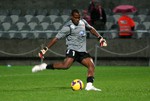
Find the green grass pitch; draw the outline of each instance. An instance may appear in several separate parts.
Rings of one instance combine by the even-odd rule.
[[[47,70],[40,72],[36,73],[32,73],[31,70],[32,66],[13,66],[9,67],[5,66],[0,66],[0,101],[149,101],[150,99],[150,67],[120,66],[97,66],[95,69],[95,81],[94,83],[95,87],[103,89],[102,90],[102,92],[90,91],[80,90],[82,91],[73,91],[70,87],[72,80],[80,78],[86,85],[86,74],[87,70],[85,67],[79,66],[72,66],[70,69],[66,70]]]

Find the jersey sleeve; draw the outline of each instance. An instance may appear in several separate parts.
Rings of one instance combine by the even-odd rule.
[[[59,31],[58,32],[56,36],[55,37],[59,39],[66,37],[70,32],[70,30],[69,26],[63,26],[61,30]]]
[[[85,27],[89,30],[91,30],[93,27],[89,24],[88,24],[86,20],[82,19],[82,20],[85,24]]]

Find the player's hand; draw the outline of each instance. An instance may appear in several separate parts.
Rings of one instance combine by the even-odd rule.
[[[106,40],[102,37],[100,37],[99,40],[100,46],[103,47],[103,46],[106,47],[107,45],[107,44]]]
[[[48,47],[45,47],[41,50],[40,51],[38,54],[41,59],[45,58],[44,57],[44,54],[48,51]]]

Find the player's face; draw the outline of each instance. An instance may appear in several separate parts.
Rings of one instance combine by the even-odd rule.
[[[80,18],[80,14],[79,13],[75,13],[71,16],[72,22],[76,25],[78,25]]]

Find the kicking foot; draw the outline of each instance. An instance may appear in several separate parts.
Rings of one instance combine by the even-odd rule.
[[[90,90],[97,91],[102,91],[102,90],[97,88],[92,85],[92,83],[87,83],[86,88],[85,86],[85,90],[90,91]]]
[[[89,87],[86,87],[85,90],[90,91],[91,90],[98,91],[102,91],[102,90],[97,88],[93,86]]]
[[[32,69],[33,74],[35,72],[41,71],[46,69],[47,64],[45,63],[43,63],[39,65],[35,65]]]

